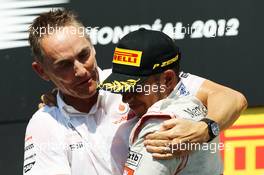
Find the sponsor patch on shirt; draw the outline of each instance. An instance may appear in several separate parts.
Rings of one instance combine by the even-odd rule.
[[[187,73],[181,72],[180,75],[181,78],[187,78],[189,75],[189,73]]]
[[[78,150],[84,148],[84,144],[81,137],[76,133],[74,132],[75,133],[71,133],[67,134],[66,139],[66,144],[67,142],[69,147],[66,149],[70,149],[68,150],[73,151]]]
[[[123,175],[133,175],[134,174],[134,170],[126,166],[125,165]]]
[[[195,106],[187,107],[186,109],[182,110],[189,115],[189,116],[195,120],[199,120],[205,116],[206,116],[207,112],[207,110],[204,106],[196,105]]]
[[[118,124],[124,121],[127,121],[128,120],[128,116],[126,115],[124,116],[123,116],[117,120],[113,121],[114,124]]]
[[[29,163],[25,165],[24,166],[24,173],[26,173],[31,170],[35,163],[35,161]]]
[[[120,103],[117,109],[117,113],[119,114],[123,114],[127,113],[129,108],[128,105],[129,104],[121,103]]]
[[[177,90],[177,91],[178,96],[182,97],[180,96],[186,96],[190,94],[191,93],[187,90],[185,85],[181,82]]]
[[[77,150],[83,148],[84,148],[84,144],[81,142],[76,142],[78,143],[73,143],[69,145],[69,147],[71,151]]]
[[[128,155],[127,162],[126,163],[135,167],[139,167],[138,166],[142,157],[142,154],[132,151],[130,151]]]
[[[35,147],[34,145],[32,136],[26,136],[25,140],[24,157],[24,172],[25,174],[30,171],[33,167],[36,161],[36,152]]]

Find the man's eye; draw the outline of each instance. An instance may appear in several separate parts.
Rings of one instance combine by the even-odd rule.
[[[85,61],[89,58],[90,54],[91,53],[87,50],[82,52],[78,55],[79,60],[83,62],[84,61]]]
[[[87,54],[83,54],[79,56],[79,60],[83,61],[87,59],[88,57],[88,55]]]
[[[59,63],[58,67],[59,66],[61,68],[66,68],[71,67],[72,63],[68,61],[66,61]]]

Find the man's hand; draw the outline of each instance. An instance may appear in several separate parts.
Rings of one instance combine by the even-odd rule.
[[[57,104],[56,100],[56,96],[58,91],[57,89],[54,89],[50,92],[48,92],[42,95],[41,95],[40,99],[41,97],[41,101],[38,105],[38,107],[39,109],[45,106],[45,105],[52,106],[56,106]]]
[[[155,132],[156,133],[148,134],[145,138],[144,144],[148,152],[152,153],[153,157],[159,159],[170,159],[176,156],[180,156],[188,154],[193,150],[189,149],[185,150],[180,150],[175,148],[180,146],[180,144],[201,143],[209,141],[208,129],[207,124],[203,122],[198,122],[185,119],[175,118],[177,119],[171,119],[164,122],[159,131]]]

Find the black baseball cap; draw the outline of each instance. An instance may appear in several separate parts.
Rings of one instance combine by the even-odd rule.
[[[128,34],[121,39],[117,45],[114,52],[113,61],[112,73],[98,87],[101,89],[117,93],[132,92],[136,85],[143,84],[146,79],[151,75],[157,74],[163,72],[168,69],[174,68],[178,64],[180,57],[180,53],[179,49],[175,44],[173,40],[167,35],[162,32],[151,30],[141,28],[141,29],[135,31]]]

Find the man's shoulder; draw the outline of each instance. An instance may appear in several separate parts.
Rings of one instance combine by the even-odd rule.
[[[171,118],[164,116],[166,117],[160,117],[160,118],[156,116],[151,116],[146,118],[146,122],[145,120],[143,124],[142,122],[142,127],[140,129],[139,137],[142,138],[146,137],[144,136],[150,133],[154,132],[160,129],[161,124],[166,120],[170,119]]]
[[[131,144],[135,143],[136,145],[141,142],[147,134],[154,132],[160,129],[161,125],[164,121],[172,118],[173,117],[171,114],[167,113],[160,113],[148,112],[148,113],[141,117],[139,121],[136,124],[131,132],[130,137],[130,142]],[[139,143],[136,143],[137,142]]]
[[[42,108],[41,108],[34,113],[27,126],[27,130],[31,130],[31,129],[35,130],[36,129],[40,130],[44,128],[50,129],[53,128],[57,127],[57,125],[60,121],[62,117],[58,108],[59,107],[54,106],[52,107],[46,106]]]
[[[33,115],[31,119],[32,120],[50,120],[52,118],[56,118],[57,114],[58,112],[59,114],[59,110],[57,106],[51,106],[53,107],[47,106],[45,106],[41,108],[36,111]]]
[[[192,95],[196,95],[196,94],[202,85],[203,83],[206,79],[189,73],[181,72],[179,76],[181,80],[181,82],[185,85],[179,90],[186,90],[187,89],[190,93]],[[185,88],[186,86],[186,89]]]

